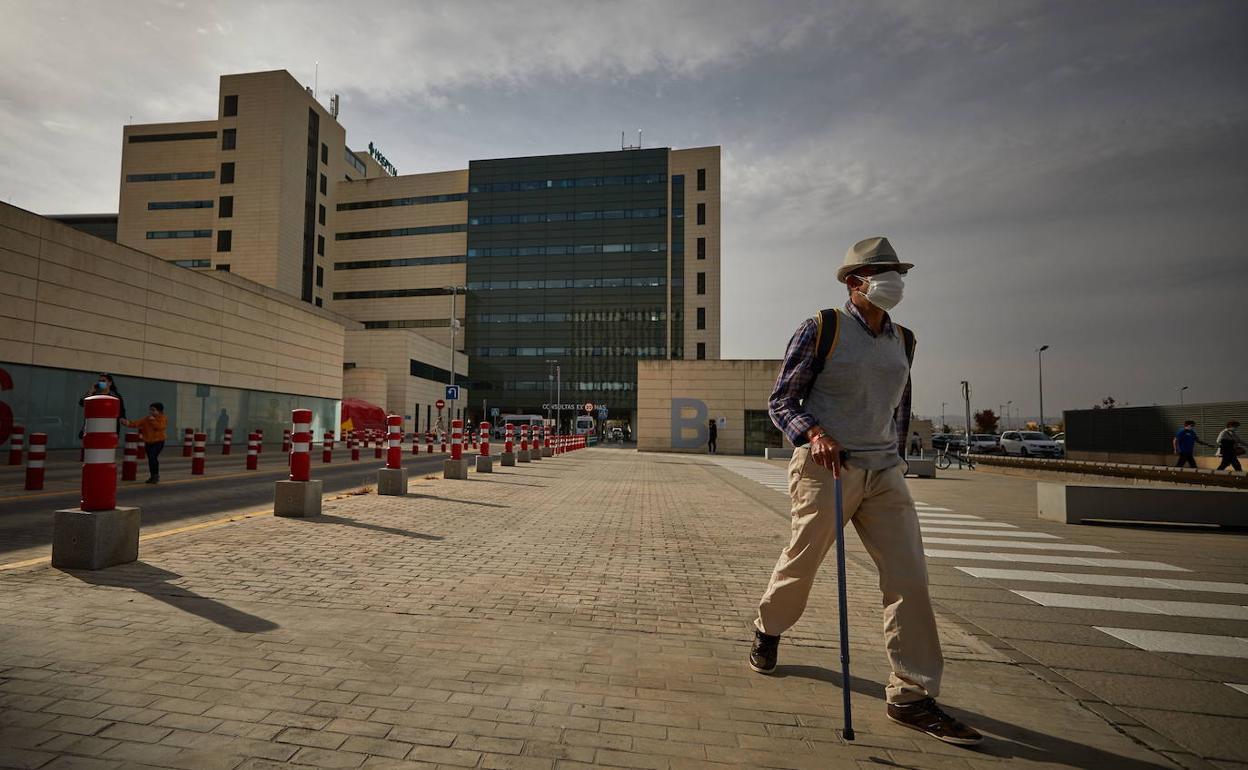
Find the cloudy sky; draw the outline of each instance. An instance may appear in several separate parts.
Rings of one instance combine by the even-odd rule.
[[[724,356],[775,359],[800,319],[843,298],[833,272],[850,243],[884,233],[915,268],[896,316],[917,330],[916,411],[958,411],[960,379],[971,380],[977,409],[1013,401],[1024,416],[1037,413],[1036,348],[1045,343],[1045,412],[1090,406],[1107,395],[1132,404],[1173,403],[1182,384],[1189,402],[1248,398],[1248,67],[1248,2],[1066,2],[763,2],[737,1],[316,3],[312,2],[0,2],[0,199],[42,213],[116,211],[122,124],[212,118],[219,74],[285,68],[310,86],[319,60],[319,94],[342,94],[342,119],[353,147],[374,141],[403,173],[462,168],[468,159],[618,148],[620,132],[643,128],[646,146],[723,146]]]

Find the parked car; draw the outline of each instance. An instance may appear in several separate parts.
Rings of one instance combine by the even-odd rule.
[[[1060,446],[1064,454],[1066,439],[1065,433],[1063,432],[1057,434],[1052,437],[1052,440]]]
[[[1064,454],[1062,447],[1043,433],[1036,431],[1007,431],[1000,437],[1000,442],[1005,454],[1010,455],[1045,457],[1060,457]]]
[[[970,451],[973,453],[1000,453],[1002,449],[999,437],[991,434],[972,434],[971,439],[971,447]]]
[[[963,434],[943,433],[939,433],[932,436],[932,446],[934,450],[939,451],[947,447],[949,451],[957,451],[965,448],[965,440]]]

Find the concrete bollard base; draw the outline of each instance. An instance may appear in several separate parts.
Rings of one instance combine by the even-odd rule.
[[[542,454],[540,448],[534,447],[529,450],[530,458],[533,461],[538,461],[542,459]]]
[[[137,507],[119,507],[111,510],[90,512],[79,509],[63,509],[55,511],[51,563],[54,568],[96,570],[116,565],[137,561],[141,510]]]
[[[467,460],[462,458],[458,460],[450,459],[444,460],[444,478],[448,479],[467,480],[468,476]]]
[[[515,467],[517,460],[517,456],[515,452],[504,452],[500,454],[501,460],[501,465],[504,467]]]
[[[491,473],[493,469],[493,457],[478,455],[477,454],[475,462],[476,463],[475,468],[477,473]]]
[[[543,458],[552,457],[553,455],[553,448],[551,447],[543,446],[541,449],[541,455]]]
[[[531,461],[531,454],[529,450],[516,449],[515,453],[517,462],[526,463]]]
[[[408,471],[404,468],[395,469],[383,468],[378,470],[377,487],[377,495],[402,496],[406,494],[408,485]]]
[[[321,507],[323,484],[322,479],[314,479],[306,482],[284,480],[275,482],[274,515],[281,517],[305,517],[321,515]]]

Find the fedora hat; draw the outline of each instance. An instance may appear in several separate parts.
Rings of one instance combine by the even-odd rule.
[[[911,263],[900,262],[894,249],[886,237],[880,236],[861,240],[853,245],[846,253],[843,264],[837,271],[837,281],[844,283],[851,272],[859,267],[868,266],[891,266],[900,271],[907,271],[915,266]]]

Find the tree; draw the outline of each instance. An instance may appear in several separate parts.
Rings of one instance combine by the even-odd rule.
[[[1106,396],[1099,405],[1094,405],[1093,409],[1110,409],[1114,408],[1118,405],[1118,401],[1113,396]]]
[[[947,423],[942,425],[942,432],[947,434],[952,432],[952,428]]]
[[[996,434],[999,418],[992,409],[985,409],[974,414],[975,430],[978,433],[991,434]]]

